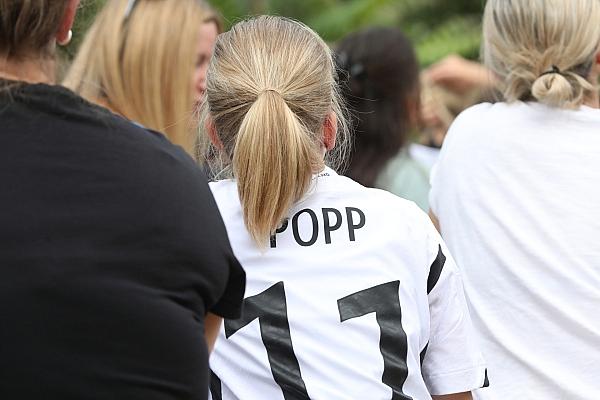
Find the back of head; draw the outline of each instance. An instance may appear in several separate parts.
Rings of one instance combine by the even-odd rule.
[[[329,116],[332,111],[337,115],[337,123],[341,128],[338,135],[344,141],[346,129],[338,97],[335,67],[329,48],[315,32],[298,22],[279,17],[264,16],[239,23],[218,38],[213,58],[209,67],[204,115],[209,117],[222,144],[222,152],[231,168],[237,183],[246,226],[254,240],[261,246],[265,245],[268,237],[278,226],[292,205],[306,193],[313,173],[323,168],[323,128],[328,120],[335,123]],[[339,151],[331,157],[330,162],[343,157]],[[345,148],[344,144],[336,146],[342,153]]]
[[[90,101],[104,104],[114,111],[149,128],[166,133],[170,140],[191,152],[195,141],[195,130],[190,123],[194,105],[192,79],[200,28],[203,22],[214,22],[220,30],[219,20],[203,0],[137,0],[130,9],[128,0],[112,0],[107,3],[96,19],[86,36],[64,82],[66,86]]]
[[[509,102],[533,100],[554,107],[569,108],[578,107],[595,88],[587,79],[591,71],[600,42],[600,2],[593,0],[488,0],[484,16],[484,38],[483,51],[487,66],[498,75],[505,99]]]
[[[347,175],[366,186],[374,186],[377,176],[389,159],[396,155],[406,142],[409,134],[416,123],[416,113],[419,103],[419,68],[414,49],[410,41],[400,30],[393,28],[372,28],[367,30],[351,34],[340,42],[336,51],[340,65],[348,79],[345,94],[347,103],[352,110],[357,112],[354,124],[356,128],[355,144]]]
[[[68,4],[67,0],[0,0],[0,57],[7,59],[14,59],[18,60],[28,57],[47,57],[53,54],[52,40],[58,30]]]

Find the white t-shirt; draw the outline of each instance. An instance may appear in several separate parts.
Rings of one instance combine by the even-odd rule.
[[[440,149],[435,148],[427,146],[417,143],[411,143],[408,148],[410,154],[412,158],[423,165],[430,171],[433,166],[439,160]]]
[[[394,390],[396,399],[430,399],[429,393],[438,394],[468,391],[482,386],[486,378],[484,363],[476,346],[457,268],[427,216],[412,203],[377,189],[367,189],[327,168],[315,178],[308,194],[290,210],[288,220],[262,251],[252,241],[245,228],[235,182],[229,180],[212,183],[211,187],[227,228],[234,252],[246,270],[247,280],[244,317],[237,321],[226,321],[211,358],[212,378],[211,388],[213,400],[248,399],[252,400],[277,399],[391,399]]]
[[[491,386],[476,393],[479,400],[539,399],[590,400],[600,397],[600,111],[586,107],[575,110],[552,109],[540,104],[519,102],[514,104],[483,104],[470,108],[460,115],[451,128],[432,176],[431,209],[439,219],[443,237],[461,269],[472,318],[483,342],[483,353],[489,365]]]

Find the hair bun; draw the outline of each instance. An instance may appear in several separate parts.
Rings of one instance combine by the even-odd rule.
[[[575,108],[583,102],[587,96],[594,93],[597,82],[588,81],[598,48],[598,39],[600,35],[600,0],[510,0],[487,0],[483,20],[483,53],[486,65],[499,77],[499,87],[503,94],[504,100],[508,102],[536,100],[547,105],[563,108]]]
[[[531,89],[532,96],[541,103],[545,104],[552,107],[575,107],[580,103],[584,96],[585,90],[588,89],[589,83],[577,75],[571,72],[562,73],[558,68],[542,73],[534,82]]]

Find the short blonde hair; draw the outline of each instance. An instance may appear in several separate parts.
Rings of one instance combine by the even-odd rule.
[[[483,49],[485,64],[498,75],[505,100],[509,102],[520,100],[535,100],[553,107],[572,108],[579,106],[595,88],[587,79],[599,48],[600,40],[600,1],[594,0],[488,0],[484,15],[484,38]]]
[[[302,23],[279,17],[263,16],[239,23],[218,38],[214,55],[208,70],[206,99],[203,112],[205,118],[209,115],[223,147],[222,151],[237,182],[246,227],[257,244],[262,247],[268,237],[279,225],[293,204],[305,194],[309,187],[312,175],[323,168],[322,150],[324,126],[330,113],[336,113],[338,126],[338,141],[337,152],[329,154],[328,163],[336,165],[346,157],[348,130],[338,90],[336,70],[331,51],[322,39],[313,31]]]
[[[132,12],[126,17],[127,0],[110,0],[99,14],[86,36],[64,82],[65,85],[90,101],[101,103],[116,112],[151,129],[164,132],[173,143],[180,145],[193,155],[197,139],[197,127],[193,122],[193,89],[192,80],[196,48],[202,23],[214,22],[220,31],[220,21],[203,0],[138,0]]]

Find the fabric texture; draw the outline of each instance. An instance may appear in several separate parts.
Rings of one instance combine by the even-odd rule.
[[[439,158],[440,150],[439,148],[432,147],[417,143],[411,143],[408,148],[409,153],[412,158],[427,168],[428,173],[431,169],[437,162]]]
[[[369,189],[327,168],[314,177],[308,194],[290,209],[286,222],[262,249],[253,242],[245,228],[235,180],[226,180],[210,184],[225,222],[234,251],[247,273],[248,283],[242,319],[226,321],[211,358],[212,379],[211,390],[213,400],[312,399],[391,399],[431,399],[430,395],[466,391],[483,386],[485,379],[485,366],[475,343],[458,270],[443,243],[426,215],[412,203],[379,189]]]
[[[600,300],[600,187],[600,111],[584,106],[577,110],[554,109],[537,103],[517,103],[478,104],[461,114],[451,128],[432,176],[431,206],[440,223],[442,234],[462,272],[471,315],[482,342],[484,355],[489,367],[490,387],[477,392],[477,399],[500,400],[516,398],[544,400],[548,399],[589,400],[597,397],[600,390],[600,315],[598,311]]]
[[[375,187],[386,190],[398,196],[414,202],[424,211],[428,211],[429,207],[428,202],[428,198],[430,186],[429,181],[429,168],[415,159],[407,149],[403,149],[393,158],[388,162],[380,173],[375,183]]]
[[[0,399],[205,399],[208,388],[208,358],[203,323],[207,311],[227,317],[239,317],[244,290],[244,273],[231,250],[222,221],[203,174],[182,150],[170,144],[162,134],[143,130],[99,107],[93,106],[63,87],[0,81],[0,207],[0,319]]]

